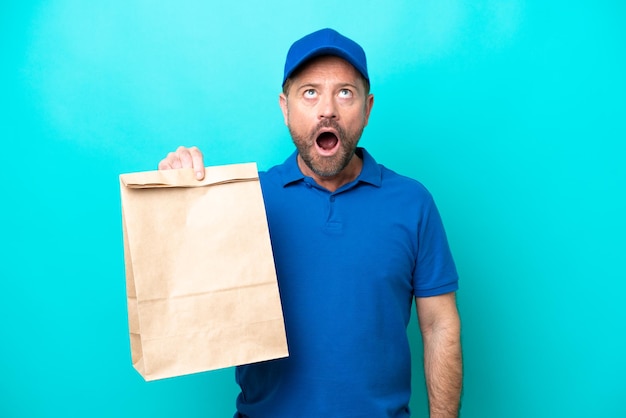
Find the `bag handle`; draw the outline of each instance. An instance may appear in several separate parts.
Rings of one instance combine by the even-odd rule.
[[[256,163],[243,163],[218,166],[205,167],[205,175],[204,179],[200,181],[196,179],[193,169],[189,168],[182,169],[160,170],[121,174],[120,179],[121,184],[130,189],[163,188],[190,187],[200,187],[247,181],[253,181],[258,180],[258,171]]]

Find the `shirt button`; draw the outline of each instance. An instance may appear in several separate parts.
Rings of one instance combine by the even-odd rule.
[[[334,202],[335,200],[335,196],[330,196],[330,202]]]

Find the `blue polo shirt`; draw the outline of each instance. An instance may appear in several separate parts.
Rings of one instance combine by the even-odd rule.
[[[430,194],[419,182],[397,174],[374,161],[367,151],[359,147],[357,154],[363,159],[363,169],[356,180],[331,193],[299,170],[295,152],[282,164],[260,174],[282,302],[290,356],[287,358],[237,367],[236,377],[242,391],[237,400],[238,417],[263,418],[320,418],[324,417],[361,418],[409,417],[411,359],[406,329],[410,318],[413,296],[426,297],[456,291],[458,278],[439,214]]]

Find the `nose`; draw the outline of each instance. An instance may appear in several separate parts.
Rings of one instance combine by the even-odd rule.
[[[320,101],[318,109],[319,115],[319,119],[337,119],[337,110],[336,103],[332,95],[323,95]]]

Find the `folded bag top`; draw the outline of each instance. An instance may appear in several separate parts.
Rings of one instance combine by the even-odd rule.
[[[133,189],[144,188],[197,187],[202,187],[242,181],[251,181],[258,180],[258,172],[256,163],[244,163],[210,167],[205,167],[205,176],[203,180],[196,180],[193,169],[189,168],[185,169],[162,170],[138,172],[119,175],[122,186]]]

